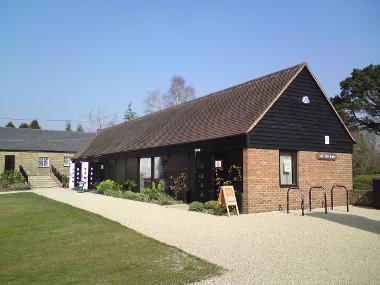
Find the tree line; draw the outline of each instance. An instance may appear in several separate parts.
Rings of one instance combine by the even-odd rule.
[[[41,128],[39,124],[38,120],[35,119],[31,121],[30,124],[24,122],[19,125],[19,128],[24,128],[37,129],[41,129]],[[12,121],[9,121],[6,125],[5,127],[11,128],[15,128],[15,126]]]
[[[380,173],[380,152],[379,148],[380,122],[380,65],[372,65],[372,64],[362,69],[353,69],[352,73],[340,83],[341,92],[330,100],[337,110],[339,114],[353,135],[356,141],[353,152],[353,169],[354,175],[365,174]]]

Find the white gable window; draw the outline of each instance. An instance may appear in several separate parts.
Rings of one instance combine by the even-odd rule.
[[[38,167],[44,168],[49,167],[49,158],[47,157],[39,157],[38,162]]]
[[[71,165],[71,161],[70,157],[66,156],[64,158],[64,166],[70,166]]]

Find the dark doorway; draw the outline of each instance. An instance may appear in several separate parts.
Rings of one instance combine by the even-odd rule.
[[[204,202],[210,200],[214,200],[211,189],[212,189],[212,181],[213,179],[211,166],[212,166],[210,154],[202,152],[198,152],[196,155],[196,178],[195,182],[196,186],[196,192],[197,196],[195,200]]]
[[[5,155],[5,166],[4,170],[7,171],[14,171],[15,169],[15,155]]]

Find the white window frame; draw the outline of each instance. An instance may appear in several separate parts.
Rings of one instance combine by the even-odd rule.
[[[39,157],[38,160],[38,167],[41,168],[48,168],[49,166],[49,157]]]
[[[65,167],[69,167],[71,164],[71,158],[68,156],[64,156],[63,163],[63,164]]]

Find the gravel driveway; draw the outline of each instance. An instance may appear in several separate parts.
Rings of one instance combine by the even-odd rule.
[[[38,189],[33,192],[101,215],[163,242],[179,247],[187,252],[229,269],[225,274],[219,277],[201,282],[200,284],[344,284],[380,284],[380,210],[351,207],[349,215],[340,207],[326,215],[318,209],[301,217],[297,211],[289,214],[275,212],[226,217],[220,217],[134,201],[120,199],[89,193],[77,193],[71,190],[55,188],[56,189]]]

